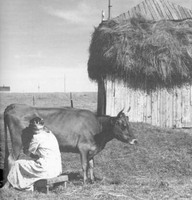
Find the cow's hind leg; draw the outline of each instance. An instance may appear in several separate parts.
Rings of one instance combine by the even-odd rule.
[[[5,189],[8,189],[10,186],[10,184],[8,180],[7,181],[7,177],[11,168],[14,164],[16,160],[15,160],[13,155],[12,152],[11,152],[8,157],[8,161],[5,169],[4,170],[4,182],[3,180],[4,184],[3,188]]]
[[[11,168],[14,164],[16,160],[15,160],[13,155],[12,152],[11,152],[8,157],[7,162],[7,163],[4,168],[3,177],[3,187],[4,189],[9,188],[10,185],[8,181],[7,182],[7,177]]]
[[[88,151],[84,150],[80,150],[81,162],[83,173],[83,181],[85,185],[88,181]]]
[[[8,146],[8,137],[7,128],[5,128],[5,135],[6,139],[5,140],[6,142],[5,147],[5,151],[4,168],[4,182],[8,181],[7,180],[7,176],[11,167],[13,166],[15,161],[18,159],[22,148],[22,144],[21,137],[23,128],[19,121],[10,116],[6,116],[5,123],[9,130],[11,142],[11,152]]]
[[[89,166],[90,174],[91,182],[92,184],[95,180],[94,171],[94,162],[93,157],[90,161],[89,159]]]

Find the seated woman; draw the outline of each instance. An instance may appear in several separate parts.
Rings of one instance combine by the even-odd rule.
[[[22,160],[17,160],[10,170],[8,177],[8,181],[14,188],[22,190],[33,190],[34,184],[37,180],[51,178],[58,176],[62,173],[62,167],[61,156],[57,139],[56,138],[51,131],[44,127],[44,123],[42,119],[38,117],[33,118],[35,119],[30,120],[29,130],[29,134],[32,134],[32,138],[28,146],[24,148],[24,153],[30,156],[29,160],[20,159]]]

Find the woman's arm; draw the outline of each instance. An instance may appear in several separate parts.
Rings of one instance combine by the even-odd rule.
[[[39,144],[39,142],[35,136],[34,136],[31,141],[28,148],[26,149],[24,149],[24,153],[29,156],[36,159],[37,157],[38,159],[38,155],[36,155],[36,152],[38,148]]]

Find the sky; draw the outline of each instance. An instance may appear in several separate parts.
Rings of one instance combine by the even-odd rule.
[[[101,21],[101,15],[102,9],[105,13],[105,18],[107,18],[108,12],[108,0],[0,0],[0,85],[10,86],[12,92],[80,92],[97,91],[97,84],[88,78],[87,68],[87,64],[89,56],[89,47],[94,27],[97,27]],[[111,10],[111,17],[115,17],[129,10],[143,0],[111,0],[112,7]],[[192,0],[169,0],[186,8],[192,9]]]

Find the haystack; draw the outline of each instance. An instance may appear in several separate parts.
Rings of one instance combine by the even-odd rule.
[[[175,87],[180,87],[185,84],[192,84],[192,19],[178,20],[166,20],[154,21],[148,20],[143,17],[138,15],[137,17],[123,20],[118,19],[114,19],[102,22],[93,32],[92,39],[89,50],[90,54],[88,62],[88,69],[89,77],[93,80],[98,81],[102,79],[122,81],[130,88],[137,90],[138,89],[146,91],[152,91],[161,88],[171,89]]]

